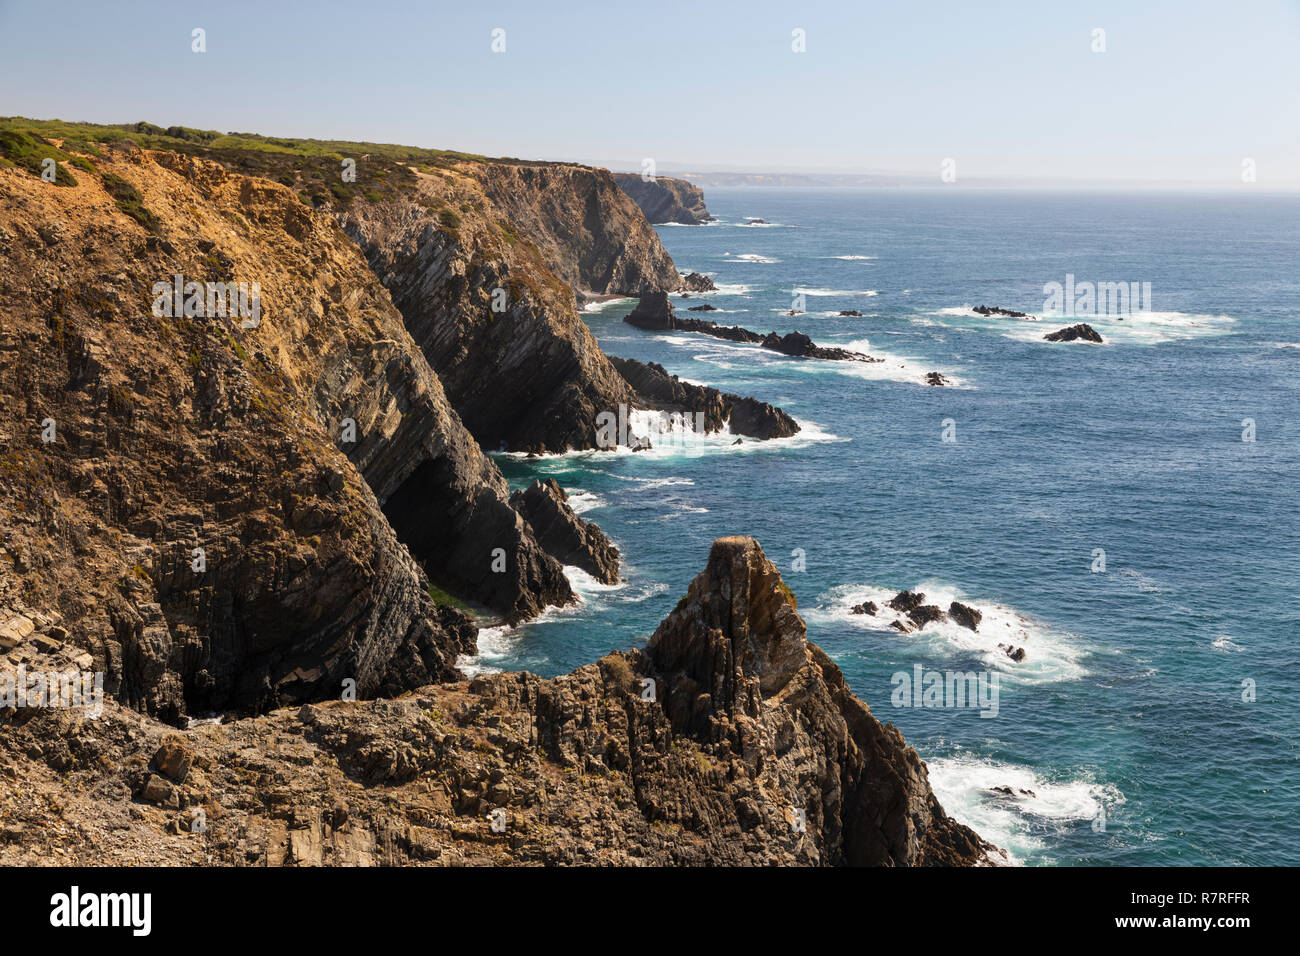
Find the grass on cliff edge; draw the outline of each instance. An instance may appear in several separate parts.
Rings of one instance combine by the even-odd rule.
[[[54,186],[77,186],[77,180],[62,164],[71,164],[87,171],[94,170],[89,161],[79,156],[74,156],[54,146],[41,136],[25,131],[0,127],[0,166],[7,165],[18,166],[37,176],[41,176],[43,169],[42,164],[48,158],[56,161]]]
[[[467,162],[496,162],[517,165],[546,165],[539,161],[489,157],[456,151],[364,142],[271,137],[260,134],[206,130],[180,126],[162,127],[148,122],[114,125],[31,119],[23,117],[0,117],[0,137],[11,137],[20,156],[30,157],[32,145],[40,149],[34,170],[28,159],[22,162],[3,152],[10,161],[39,174],[39,160],[55,149],[47,140],[61,141],[64,150],[99,156],[105,144],[127,142],[142,148],[172,151],[211,159],[238,173],[270,179],[294,189],[305,203],[318,207],[328,202],[345,207],[360,195],[374,203],[416,185],[412,167],[428,173]],[[341,174],[344,159],[356,159],[355,182],[344,182]],[[79,159],[56,150],[69,163]],[[61,167],[58,175],[72,177]]]

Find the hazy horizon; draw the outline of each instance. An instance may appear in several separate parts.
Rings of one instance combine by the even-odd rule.
[[[1256,0],[1234,5],[1230,17],[1217,5],[1157,3],[1137,12],[1117,3],[1094,4],[1086,14],[1017,2],[990,11],[954,3],[869,11],[848,3],[781,4],[770,2],[705,8],[672,3],[626,10],[574,1],[550,11],[512,2],[472,10],[440,3],[410,10],[382,1],[358,7],[333,1],[285,9],[236,0],[221,7],[149,0],[122,9],[75,2],[43,7],[0,2],[0,114],[104,123],[148,122],[279,136],[387,142],[533,159],[566,160],[633,170],[652,158],[659,174],[750,173],[896,177],[939,183],[945,169],[957,184],[1280,190],[1300,189],[1300,3]],[[202,30],[204,53],[194,52],[196,28]]]

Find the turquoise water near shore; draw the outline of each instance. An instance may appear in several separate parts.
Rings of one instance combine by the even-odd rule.
[[[496,455],[513,488],[552,475],[622,550],[627,583],[611,588],[572,573],[584,602],[517,629],[484,631],[472,667],[562,674],[615,648],[641,647],[702,567],[714,537],[754,534],[797,595],[811,637],[841,665],[854,691],[919,751],[944,808],[1028,864],[1300,864],[1300,520],[1300,199],[1249,194],[1208,196],[749,188],[707,190],[715,225],[658,228],[679,269],[712,274],[721,291],[674,302],[679,311],[705,300],[722,310],[704,317],[761,331],[802,329],[818,341],[887,358],[878,364],[802,361],[696,334],[643,332],[621,322],[632,302],[610,302],[584,315],[606,353],[660,363],[683,378],[781,405],[805,427],[794,439],[734,446],[718,438],[639,454],[575,454],[532,460]],[[1045,282],[1151,282],[1150,313],[1033,321],[977,317],[968,306],[982,303],[1042,315]],[[892,675],[919,665],[932,670],[990,671],[1000,678],[998,715],[990,720],[971,708],[894,707]],[[987,612],[978,634],[947,624],[906,636],[848,609],[907,587],[940,604],[959,597]],[[1107,339],[1103,346],[1044,343],[1042,334],[1085,319]],[[1002,632],[1029,653],[1018,665],[995,647]],[[938,389],[921,383],[932,369],[954,382]],[[1255,422],[1256,441],[1243,442],[1243,419]],[[1093,573],[1095,550],[1105,549],[1106,571]],[[955,425],[956,442],[941,441],[945,419]],[[786,317],[800,291],[805,314]],[[1254,681],[1256,700],[1242,700],[1245,680]]]

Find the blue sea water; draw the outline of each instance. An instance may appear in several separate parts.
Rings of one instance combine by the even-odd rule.
[[[1300,593],[1300,199],[1249,194],[1212,196],[747,188],[707,191],[716,225],[658,228],[679,269],[712,274],[721,292],[675,302],[679,311],[705,300],[723,310],[703,317],[762,331],[802,329],[820,344],[849,346],[888,359],[880,364],[802,361],[696,334],[643,332],[621,322],[632,302],[609,303],[585,315],[606,353],[660,363],[683,378],[781,405],[805,426],[794,440],[733,446],[727,438],[639,454],[576,454],[533,460],[497,456],[513,487],[553,475],[622,550],[627,583],[610,589],[573,574],[585,602],[514,630],[484,631],[473,667],[561,674],[617,648],[641,647],[701,568],[716,536],[754,534],[795,592],[810,632],[880,719],[896,724],[925,761],[944,808],[1026,864],[1300,864]],[[1071,275],[1079,282],[1151,282],[1148,314],[1027,321],[974,316],[967,307],[982,303],[1042,315],[1045,284]],[[892,674],[924,669],[996,672],[1000,681],[997,717],[969,708],[894,707]],[[986,611],[978,634],[947,624],[907,636],[847,609],[908,587],[943,605],[958,597]],[[1086,319],[1107,339],[1103,346],[1044,343],[1043,333]],[[1029,654],[1017,665],[995,646],[1003,635]],[[930,369],[954,381],[948,388],[921,384]],[[784,316],[802,290],[805,315]],[[1244,419],[1254,420],[1255,442],[1243,441]],[[957,441],[941,440],[946,419]]]

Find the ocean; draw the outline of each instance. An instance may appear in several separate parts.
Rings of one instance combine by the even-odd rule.
[[[582,453],[536,459],[495,456],[513,487],[554,476],[622,551],[626,583],[609,588],[571,569],[582,602],[515,629],[485,629],[469,669],[561,674],[619,648],[641,647],[701,569],[716,536],[755,535],[795,593],[809,630],[880,719],[895,724],[926,763],[944,809],[1027,865],[1300,864],[1300,520],[1300,198],[1259,195],[1065,194],[951,188],[928,190],[707,189],[714,225],[657,228],[679,269],[711,274],[720,292],[673,301],[679,312],[762,331],[805,331],[816,341],[886,358],[879,364],[800,360],[698,334],[643,332],[620,321],[634,302],[608,302],[583,314],[607,354],[658,362],[685,379],[778,404],[803,425],[798,437],[765,443],[719,436],[666,443],[647,453]],[[849,608],[908,588],[925,592],[929,604],[962,600],[985,612],[978,633],[947,621],[907,635]],[[1124,316],[1044,316],[1046,283],[1150,283],[1145,310]],[[974,672],[998,678],[996,717],[969,706],[928,706],[895,688],[921,672]],[[1083,320],[1100,331],[1104,345],[1045,343],[1043,334]],[[971,314],[979,303],[1042,316],[1039,322]],[[1027,652],[1018,664],[997,647],[1000,637]],[[951,381],[942,388],[922,384],[930,370]],[[720,312],[685,313],[706,300]]]

